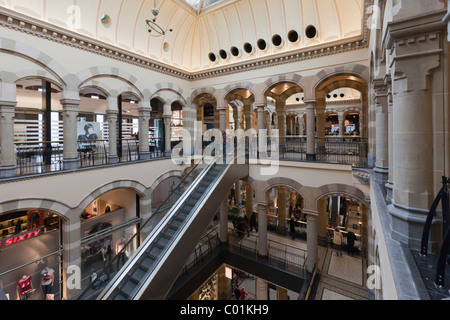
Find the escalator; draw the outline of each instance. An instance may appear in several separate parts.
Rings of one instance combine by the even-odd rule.
[[[331,198],[331,206],[330,215],[329,226],[330,224],[333,228],[337,228],[335,227],[339,226],[339,219],[340,197],[338,196],[334,196],[332,197]]]
[[[199,174],[190,184],[182,195],[139,248],[116,275],[97,298],[99,300],[163,300],[173,285],[185,263],[195,248],[199,240],[215,215],[220,205],[225,198],[228,191],[237,179],[242,179],[248,176],[248,165],[230,164],[218,164],[214,161],[203,169]]]

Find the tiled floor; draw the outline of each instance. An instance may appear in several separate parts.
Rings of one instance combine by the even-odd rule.
[[[366,273],[367,264],[365,260],[356,256],[350,256],[344,252],[339,257],[334,249],[319,246],[319,262],[320,278],[315,298],[317,300],[368,300],[368,294],[367,287],[365,286],[367,278]],[[301,249],[306,251],[307,247],[306,242],[297,239],[293,240],[288,236],[283,236],[268,232],[268,239]],[[244,285],[249,292],[254,293],[255,284],[253,279],[245,279]],[[299,294],[289,291],[288,290],[289,299],[296,300]],[[276,301],[276,295],[270,298]],[[249,298],[254,298],[250,293]],[[258,233],[252,233],[254,236]]]

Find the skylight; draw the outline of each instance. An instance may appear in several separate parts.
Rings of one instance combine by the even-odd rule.
[[[186,2],[190,5],[196,10],[198,11],[206,8],[211,5],[221,1],[223,0],[183,0]]]

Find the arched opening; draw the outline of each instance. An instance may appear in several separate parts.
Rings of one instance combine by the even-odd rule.
[[[15,108],[14,131],[14,139],[17,152],[17,164],[16,173],[20,175],[32,174],[53,171],[59,171],[63,169],[62,143],[63,139],[63,130],[62,107],[60,102],[62,89],[56,84],[46,79],[36,77],[22,78],[16,82],[16,93],[17,105]]]
[[[267,212],[268,224],[268,230],[270,230],[281,234],[285,234],[289,233],[292,237],[298,237],[306,239],[306,217],[302,210],[304,202],[303,197],[294,188],[287,186],[274,186],[266,191]],[[293,225],[291,229],[291,219],[293,219]]]
[[[81,248],[81,273],[83,279],[87,279],[94,274],[100,275],[104,273],[110,278],[121,268],[140,243],[139,237],[135,237],[128,247],[121,253],[124,244],[130,240],[136,233],[139,227],[140,207],[140,196],[135,190],[127,188],[118,188],[103,193],[90,203],[84,210],[80,216]],[[112,264],[114,258],[116,263]]]

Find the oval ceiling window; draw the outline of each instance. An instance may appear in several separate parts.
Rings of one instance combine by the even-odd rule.
[[[253,50],[253,48],[251,44],[249,43],[245,43],[244,46],[244,51],[248,53],[251,53]]]
[[[240,53],[238,48],[234,46],[233,46],[230,51],[231,51],[231,54],[236,57],[239,56]]]
[[[272,38],[272,42],[274,46],[278,47],[282,44],[282,40],[281,36],[277,34],[278,35],[274,35]]]
[[[317,29],[313,26],[311,25],[306,28],[306,34],[307,38],[312,39],[316,37],[317,35]]]
[[[260,50],[265,50],[267,47],[266,41],[262,39],[260,39],[257,41],[257,45]]]
[[[299,40],[299,36],[297,32],[295,30],[291,30],[290,32],[289,30],[288,37],[289,41],[293,43],[297,42]]]
[[[221,58],[225,60],[225,58],[226,60],[228,56],[226,51],[222,49],[222,50],[219,51],[219,54]]]
[[[210,53],[209,55],[209,59],[211,62],[215,62],[216,60],[216,55],[214,53]]]

